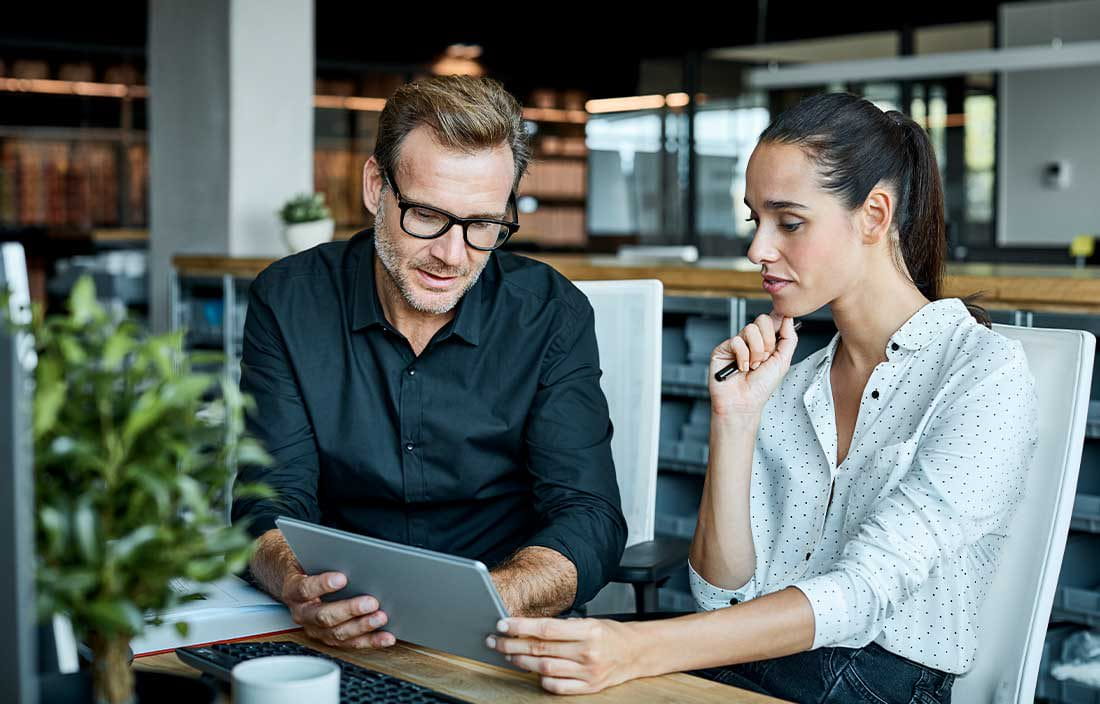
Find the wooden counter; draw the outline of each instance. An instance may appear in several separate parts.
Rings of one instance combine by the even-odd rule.
[[[568,702],[584,703],[633,704],[637,702],[700,704],[782,704],[781,700],[682,673],[631,681],[593,695],[577,695],[565,697],[550,694],[541,689],[536,675],[489,665],[428,648],[402,642],[383,650],[337,650],[311,640],[299,632],[255,640],[291,640],[339,658],[419,684],[470,702],[518,703],[537,702],[562,704]],[[138,669],[196,676],[198,672],[180,662],[173,653],[136,658],[133,666]]]
[[[1036,265],[953,263],[947,266],[944,294],[950,297],[983,293],[982,304],[990,308],[1093,313],[1100,313],[1100,268],[1077,268]],[[585,255],[538,255],[531,257],[548,263],[572,280],[634,279],[660,279],[667,295],[766,297],[760,286],[759,268],[745,258],[722,258],[704,259],[692,264],[654,260],[624,260],[611,256]],[[220,276],[227,274],[242,278],[253,278],[274,260],[269,258],[251,258],[193,255],[179,255],[172,260],[176,270],[183,276]]]

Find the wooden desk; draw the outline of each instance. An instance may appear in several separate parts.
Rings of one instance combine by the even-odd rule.
[[[384,650],[343,651],[328,647],[298,632],[273,637],[269,640],[290,640],[375,670],[396,676],[471,702],[553,702],[561,704],[592,702],[635,704],[639,702],[754,704],[775,704],[779,700],[685,674],[675,674],[629,682],[597,694],[562,697],[549,694],[540,688],[536,675],[497,667],[402,642]],[[180,662],[173,653],[136,658],[134,668],[178,674],[196,675],[196,671]]]
[[[966,296],[980,292],[984,294],[979,303],[989,308],[1088,313],[1100,313],[1100,266],[1081,269],[1054,266],[974,263],[967,264],[949,263],[946,269],[944,296]],[[705,258],[691,264],[652,260],[623,260],[613,256],[591,255],[527,255],[547,263],[572,280],[661,279],[667,295],[767,298],[761,287],[759,267],[744,258]],[[231,257],[219,255],[176,255],[172,263],[180,275],[219,277],[225,274],[250,280],[275,260],[268,258]]]

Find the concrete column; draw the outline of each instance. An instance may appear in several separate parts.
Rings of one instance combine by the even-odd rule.
[[[155,331],[168,329],[169,272],[174,254],[214,254],[244,256],[279,256],[286,253],[277,212],[287,198],[313,189],[313,120],[314,40],[312,0],[150,0],[148,53],[150,174],[150,314]]]

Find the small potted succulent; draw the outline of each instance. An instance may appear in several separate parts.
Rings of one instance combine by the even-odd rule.
[[[314,194],[299,194],[287,202],[280,212],[284,225],[284,239],[291,253],[300,252],[322,243],[332,240],[334,232],[334,223],[325,201],[323,192]]]
[[[33,327],[37,355],[33,425],[35,468],[36,587],[40,618],[61,612],[69,617],[77,634],[93,650],[92,680],[96,703],[121,704],[136,701],[134,673],[129,663],[129,642],[151,619],[197,594],[178,594],[170,584],[178,578],[207,583],[243,569],[251,554],[251,542],[242,525],[228,525],[224,507],[231,492],[269,495],[259,486],[233,488],[235,467],[269,461],[264,450],[243,432],[247,399],[223,377],[199,371],[201,364],[216,367],[217,355],[184,351],[182,332],[146,335],[134,321],[113,315],[97,303],[92,279],[84,276],[73,286],[67,315],[35,316]]]

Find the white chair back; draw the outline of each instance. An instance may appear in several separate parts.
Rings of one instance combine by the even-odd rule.
[[[1089,332],[995,325],[993,329],[1023,346],[1035,382],[1038,401],[1038,447],[1027,480],[1022,503],[1018,508],[995,576],[980,614],[977,653],[972,670],[956,680],[952,693],[953,701],[980,704],[1032,704],[1049,616],[1055,594],[1073,507],[1087,417],[1096,339]]]

